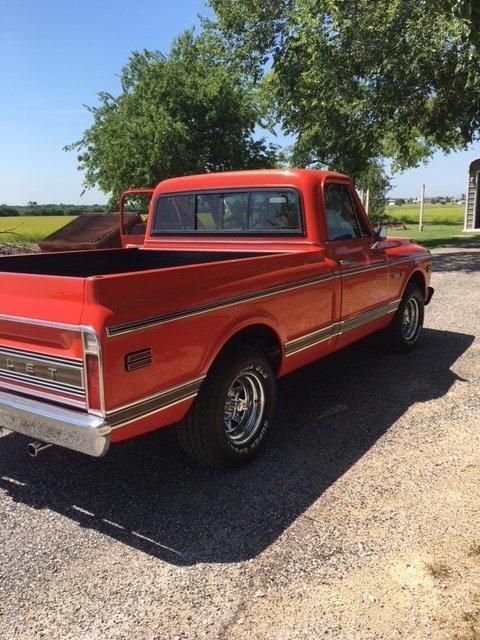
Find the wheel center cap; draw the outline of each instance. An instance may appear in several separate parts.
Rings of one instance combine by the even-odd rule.
[[[238,399],[236,402],[236,411],[239,412],[243,412],[247,410],[248,408],[248,403],[247,399]]]

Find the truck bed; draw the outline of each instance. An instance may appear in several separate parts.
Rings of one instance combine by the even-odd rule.
[[[290,251],[280,246],[274,251],[261,247],[254,251],[221,249],[191,250],[167,247],[159,249],[119,249],[27,255],[0,258],[0,353],[14,353],[23,358],[53,358],[57,361],[81,363],[83,355],[82,331],[95,332],[101,345],[102,366],[107,373],[103,379],[106,411],[112,411],[151,396],[160,390],[180,385],[183,380],[201,379],[217,345],[218,326],[225,326],[229,332],[241,327],[246,312],[259,323],[272,322],[271,318],[285,318],[285,339],[291,337],[293,322],[296,332],[308,333],[318,322],[319,315],[332,313],[332,285],[328,267],[315,247],[308,247],[306,251]],[[153,353],[153,360],[149,367],[133,373],[124,366],[126,356],[147,349]],[[11,382],[8,389],[34,395],[39,383],[30,376],[28,391]],[[303,283],[311,284],[312,279],[320,282],[303,290]],[[177,340],[180,328],[183,335],[181,343]]]
[[[141,250],[133,247],[132,249],[118,249],[22,255],[4,257],[0,258],[0,272],[49,275],[83,278],[100,275],[110,275],[205,263],[234,260],[266,255],[261,252],[186,251],[176,250]]]

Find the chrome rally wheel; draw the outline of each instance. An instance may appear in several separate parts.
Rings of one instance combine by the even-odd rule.
[[[224,412],[224,422],[227,436],[231,442],[237,446],[242,446],[255,437],[262,422],[265,405],[265,396],[261,379],[253,370],[239,373],[232,383],[227,393]]]
[[[419,320],[420,316],[419,311],[419,305],[416,297],[412,296],[407,302],[403,313],[402,326],[403,334],[406,341],[411,341],[415,336],[419,329]]]
[[[403,352],[408,351],[416,346],[420,341],[424,319],[424,294],[417,284],[412,282],[407,286],[401,301],[396,312],[391,321],[382,334],[383,342],[384,346],[393,350]]]

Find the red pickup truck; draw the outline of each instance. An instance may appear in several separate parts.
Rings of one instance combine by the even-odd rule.
[[[350,179],[338,173],[309,170],[267,170],[198,175],[165,180],[152,190],[147,225],[138,247],[138,236],[125,236],[122,249],[0,257],[0,425],[36,439],[29,445],[31,454],[52,443],[95,456],[105,455],[109,445],[176,423],[182,446],[195,460],[225,469],[248,461],[257,453],[270,427],[275,406],[275,379],[377,331],[385,345],[405,352],[419,343],[425,307],[434,291],[430,285],[431,254],[407,238],[386,238],[386,230],[372,228]]]

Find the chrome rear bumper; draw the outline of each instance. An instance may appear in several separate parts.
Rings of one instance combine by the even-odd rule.
[[[4,392],[0,392],[0,426],[12,431],[46,442],[58,445],[100,458],[107,452],[110,442],[109,434],[111,429],[102,417],[53,405]]]

